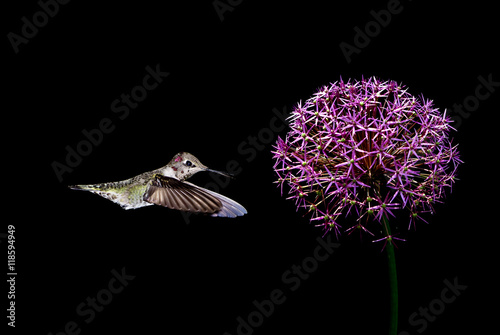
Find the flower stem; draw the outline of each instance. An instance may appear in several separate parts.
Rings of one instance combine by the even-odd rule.
[[[389,335],[397,335],[398,313],[398,288],[396,267],[396,263],[394,249],[394,245],[392,242],[391,232],[388,218],[384,214],[383,219],[384,234],[385,233],[387,237],[386,253],[387,251],[388,265],[389,282],[390,290],[390,322]]]

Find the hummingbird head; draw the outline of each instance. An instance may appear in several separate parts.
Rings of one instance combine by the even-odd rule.
[[[193,155],[189,153],[185,152],[180,152],[174,156],[168,165],[172,168],[177,179],[184,180],[201,171],[214,172],[225,176],[232,177],[230,174],[220,171],[213,170],[204,165]]]

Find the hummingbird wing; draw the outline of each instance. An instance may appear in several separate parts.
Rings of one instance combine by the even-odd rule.
[[[210,214],[216,217],[233,217],[241,216],[247,213],[246,209],[236,202],[220,194],[187,182],[180,181],[174,178],[166,177],[157,173],[148,186],[143,197],[144,201],[173,209],[191,212]]]
[[[218,212],[223,206],[219,199],[205,190],[189,183],[182,182],[174,178],[168,177],[158,174],[156,174],[148,185],[143,197],[144,201],[173,209],[190,212],[205,213],[210,214]]]
[[[211,214],[211,216],[218,217],[228,217],[233,218],[238,216],[242,216],[247,213],[247,210],[240,204],[231,199],[213,191],[197,186],[188,182],[183,182],[206,192],[207,192],[217,198],[221,202],[222,206],[217,212]]]

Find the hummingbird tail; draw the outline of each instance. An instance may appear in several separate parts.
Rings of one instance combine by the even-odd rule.
[[[79,185],[69,185],[68,188],[75,190],[81,190],[88,191],[92,193],[96,194],[104,198],[112,201],[118,204],[126,209],[135,208],[128,206],[127,201],[124,204],[122,194],[112,187],[117,183],[103,183],[101,184]]]
[[[104,185],[106,184],[96,184],[92,185],[68,185],[68,189],[69,188],[73,190],[77,190],[94,191],[99,191],[104,189],[105,188]]]

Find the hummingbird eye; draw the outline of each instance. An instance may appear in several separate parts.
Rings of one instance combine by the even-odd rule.
[[[188,160],[185,162],[185,165],[189,167],[193,166],[192,162]]]

